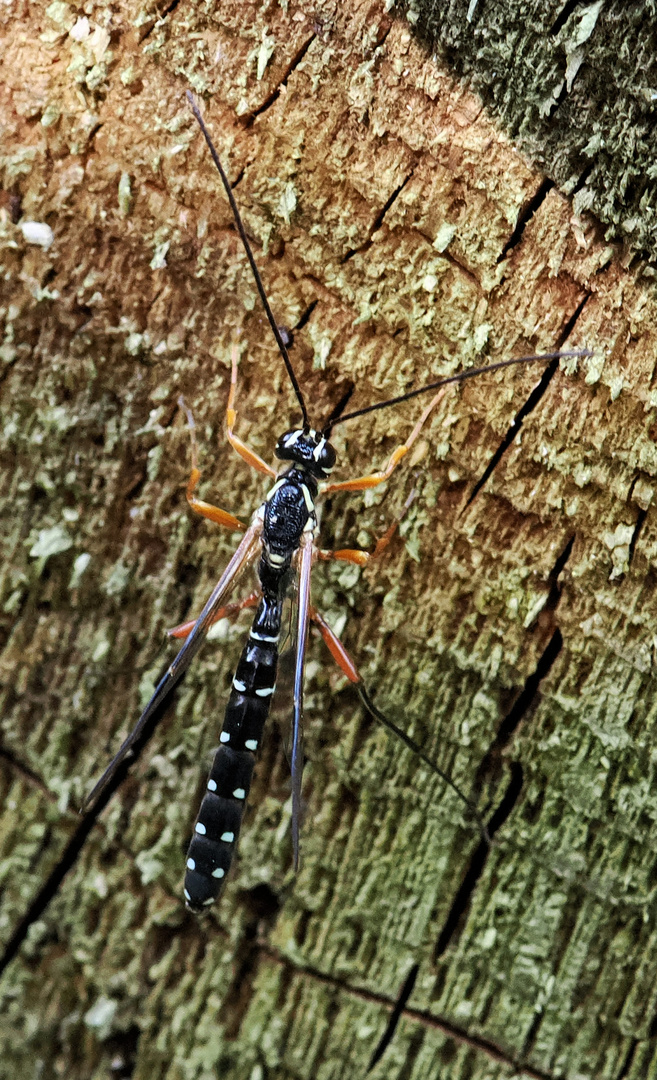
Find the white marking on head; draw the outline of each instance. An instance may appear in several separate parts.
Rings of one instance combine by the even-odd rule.
[[[220,840],[224,842],[231,843],[235,840],[235,833],[228,831],[221,834]]]
[[[207,832],[206,827],[203,823],[197,822],[195,826],[195,832],[201,835],[206,835]]]
[[[188,869],[192,871],[196,869],[196,864],[194,859],[192,858],[188,858],[187,861],[186,865]]]
[[[258,744],[257,740],[253,739],[248,739],[250,740],[246,740],[244,744],[246,749],[253,751],[256,751]]]
[[[230,740],[230,735],[228,732],[222,731],[220,735],[220,743],[224,744],[229,742]]]
[[[190,894],[186,888],[183,889],[184,895],[187,901],[192,902],[192,898]]]
[[[212,872],[212,878],[223,878],[225,875],[225,870],[219,867]]]
[[[236,788],[232,793],[233,797],[239,800],[243,800],[245,797],[245,789],[241,788]]]
[[[215,780],[213,779],[209,779],[207,783],[207,789],[213,792],[217,790],[217,784]]]
[[[275,692],[275,685],[269,688],[265,687],[259,688],[255,690],[255,695],[259,697],[266,697],[270,696]]]
[[[308,433],[310,438],[314,441],[317,437],[317,433],[314,429],[310,429]]]
[[[318,462],[323,450],[326,443],[326,440],[323,436],[313,451],[312,455],[316,462]]]
[[[290,433],[283,441],[283,445],[286,447],[290,447],[296,444],[296,443],[302,434],[302,430],[298,429]]]

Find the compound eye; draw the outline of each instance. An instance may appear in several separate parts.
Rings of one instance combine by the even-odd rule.
[[[275,451],[276,456],[282,460],[290,460],[294,455],[294,448],[303,433],[298,429],[293,429],[284,433],[278,440]]]
[[[328,472],[334,467],[336,460],[336,451],[330,443],[326,443],[321,451],[318,464],[322,470]]]

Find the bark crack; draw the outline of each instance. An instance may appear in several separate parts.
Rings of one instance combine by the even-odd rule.
[[[642,528],[649,510],[639,507],[631,540],[629,545],[628,564],[628,569],[632,564],[636,546]]]
[[[538,405],[546,392],[559,366],[559,359],[554,359],[548,365],[544,371],[538,384],[518,411],[478,481],[474,485],[465,505],[464,509],[470,506],[493,472],[521,429],[525,419],[531,414]]]
[[[630,1043],[628,1050],[620,1070],[615,1080],[624,1080],[629,1075],[635,1054],[640,1041],[638,1038],[633,1038]]]
[[[468,908],[477,884],[483,872],[491,847],[489,840],[481,839],[475,850],[437,940],[433,956],[434,964],[443,955],[462,921],[462,917]],[[520,763],[512,763],[510,781],[500,803],[493,813],[487,825],[487,833],[491,840],[508,818],[516,804],[521,792],[523,783],[523,771]]]
[[[502,721],[494,738],[477,771],[475,785],[480,784],[511,739],[518,726],[535,699],[542,681],[548,674],[561,650],[563,643],[561,631],[557,628],[549,641],[534,670],[527,678],[520,694]],[[482,839],[475,850],[438,937],[434,951],[434,963],[443,955],[462,922],[463,917],[469,906],[475,889],[484,869],[491,847],[489,842]],[[487,825],[488,836],[492,839],[509,817],[521,794],[523,783],[523,771],[520,762],[512,762],[510,768],[511,776],[502,800],[494,811]],[[555,564],[555,571],[571,550],[568,545]]]
[[[405,980],[390,1016],[384,1032],[372,1055],[367,1072],[371,1072],[383,1055],[387,1047],[393,1039],[399,1021],[404,1012],[407,1003],[413,991],[419,970],[419,964],[415,963],[411,968]]]
[[[316,33],[312,33],[302,44],[290,61],[280,79],[276,85],[270,92],[263,102],[251,112],[247,114],[244,126],[248,128],[255,122],[255,119],[264,114],[278,99],[282,88],[286,86],[288,79],[301,62],[312,44],[316,38]]]
[[[545,200],[550,192],[555,186],[553,181],[545,177],[535,194],[522,208],[514,228],[497,260],[498,264],[506,259],[507,257],[520,242],[523,236],[526,226]]]
[[[491,1040],[469,1034],[466,1030],[444,1018],[425,1010],[417,1009],[404,1005],[399,1016],[430,1029],[437,1030],[457,1042],[482,1053],[494,1061],[522,1072],[532,1080],[556,1080],[552,1073],[525,1064]],[[360,1000],[394,1010],[396,1003],[390,997],[363,987],[354,986],[332,975],[320,971],[307,965],[296,964],[288,957],[279,952],[264,941],[261,946],[263,951],[270,959],[296,974],[301,974]]]
[[[465,505],[464,510],[469,507],[492,474],[503,456],[521,429],[525,419],[531,414],[541,401],[558,369],[560,362],[558,358],[551,361],[546,367],[538,384],[518,411],[481,476],[474,485]],[[561,348],[572,332],[591,294],[587,292],[566,324],[557,347]]]
[[[143,35],[142,41],[145,41],[150,35],[155,27],[162,24],[176,9],[182,0],[172,0],[164,9],[161,14],[157,15],[153,20],[152,24]]]
[[[565,24],[572,13],[582,4],[582,0],[567,0],[556,18],[549,31],[550,36],[556,36]]]
[[[53,802],[58,802],[54,794],[53,794],[40,776],[26,764],[9,748],[0,746],[0,760],[4,760],[9,766],[35,786]]]
[[[371,246],[373,242],[371,237],[380,229],[386,215],[400,194],[414,174],[414,170],[411,170],[403,180],[393,191],[381,208],[375,217],[370,230],[370,234],[367,240],[357,247],[348,251],[340,261],[340,265],[344,265],[356,255],[366,252]]]
[[[534,670],[526,679],[522,690],[511,708],[502,721],[488,751],[484,757],[477,775],[478,781],[488,772],[494,760],[498,758],[509,743],[534,701],[542,681],[547,677],[563,647],[563,637],[558,627],[553,633]]]

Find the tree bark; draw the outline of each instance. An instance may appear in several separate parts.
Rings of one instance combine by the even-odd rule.
[[[403,5],[416,32],[480,93],[486,105],[538,167],[572,197],[575,211],[592,210],[608,227],[608,236],[619,238],[654,261],[657,250],[657,177],[654,166],[657,149],[654,114],[657,97],[657,14],[651,0],[638,0],[628,5],[619,0],[594,0],[585,4],[570,0],[467,0],[447,0],[439,5],[430,0],[404,0]]]
[[[388,1023],[391,1036],[373,1078],[645,1077],[654,1069],[655,796],[652,792],[657,531],[652,503],[657,462],[653,376],[657,313],[650,269],[604,238],[604,229],[531,168],[483,109],[380,3],[260,5],[222,4],[97,8],[4,8],[2,261],[4,522],[2,695],[2,932],[7,945],[0,1030],[5,1076],[205,1078],[363,1077]],[[325,500],[321,533],[326,547],[369,546],[416,491],[399,533],[381,563],[363,572],[337,564],[318,567],[312,599],[340,631],[376,700],[476,802],[495,837],[489,850],[457,797],[409,751],[366,717],[354,692],[313,640],[307,674],[302,867],[292,873],[285,702],[279,707],[262,750],[235,866],[220,904],[203,922],[186,913],[180,897],[184,854],[247,622],[242,618],[207,646],[154,737],[107,810],[84,837],[77,809],[136,718],[169,651],[162,632],[199,611],[236,541],[191,515],[185,501],[190,445],[177,400],[182,392],[197,418],[204,497],[247,519],[267,488],[227,447],[223,433],[231,343],[239,341],[238,431],[264,458],[299,416],[211,160],[183,96],[194,87],[232,181],[277,320],[296,329],[293,360],[318,425],[352,384],[354,409],[466,367],[559,347],[594,349],[591,359],[482,377],[448,396],[384,491]],[[409,432],[421,408],[411,402],[336,429],[340,479],[379,467]]]

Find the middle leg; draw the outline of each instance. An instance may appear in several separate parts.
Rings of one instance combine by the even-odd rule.
[[[318,549],[316,557],[321,561],[343,561],[364,567],[381,556],[390,543],[396,532],[399,525],[416,496],[417,491],[413,490],[408,497],[400,513],[397,517],[376,542],[374,550],[370,552],[359,549],[340,549],[332,551]]]
[[[223,618],[235,618],[242,610],[255,607],[259,601],[261,596],[260,592],[253,591],[253,593],[239,601],[229,603],[216,611],[213,616],[209,624],[210,627]],[[167,636],[180,639],[184,639],[188,637],[196,623],[196,620],[192,620],[167,630]]]

